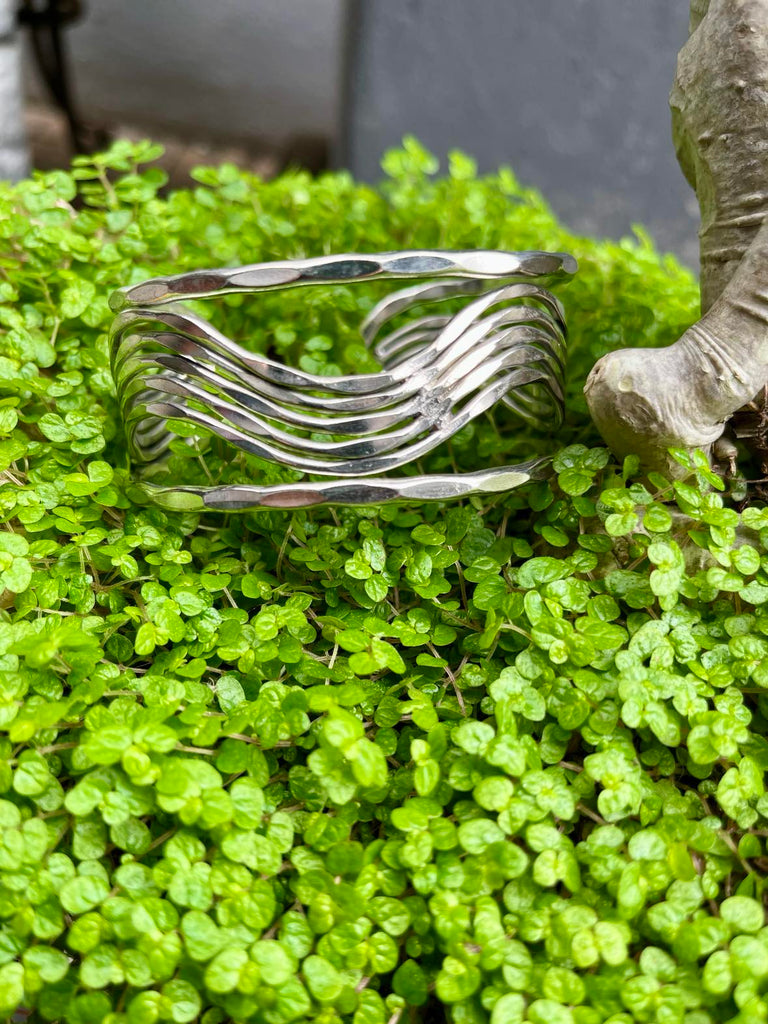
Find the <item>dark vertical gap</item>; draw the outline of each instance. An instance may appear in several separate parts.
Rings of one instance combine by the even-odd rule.
[[[37,68],[53,103],[62,113],[66,121],[71,148],[74,153],[88,153],[105,146],[108,141],[108,134],[100,129],[92,129],[86,126],[78,115],[71,85],[70,67],[62,27],[82,17],[84,5],[78,0],[22,0],[17,21],[29,31],[32,50]]]
[[[375,0],[346,0],[343,21],[343,37],[341,51],[341,84],[338,117],[339,121],[336,136],[332,143],[330,156],[332,168],[348,168],[352,165],[353,133],[353,126],[359,77],[358,70],[365,2],[371,3]]]

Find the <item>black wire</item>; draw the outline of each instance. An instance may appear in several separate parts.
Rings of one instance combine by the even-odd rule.
[[[107,134],[101,129],[94,130],[84,125],[76,110],[70,86],[70,71],[61,28],[82,16],[83,4],[78,0],[22,0],[18,15],[18,23],[28,28],[36,64],[52,100],[65,116],[71,145],[75,153],[88,153],[103,147],[107,140]]]

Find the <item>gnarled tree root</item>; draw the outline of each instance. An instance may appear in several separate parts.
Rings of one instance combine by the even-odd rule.
[[[723,438],[726,423],[733,417],[732,432],[746,441],[768,469],[768,408],[765,395],[768,382],[768,173],[768,0],[692,0],[690,37],[680,53],[672,96],[673,133],[678,159],[699,200],[703,222],[700,230],[702,318],[673,345],[662,350],[636,349],[612,352],[597,363],[586,382],[585,393],[592,416],[607,443],[618,454],[639,453],[647,466],[671,471],[668,447],[700,448],[716,456],[714,445]]]

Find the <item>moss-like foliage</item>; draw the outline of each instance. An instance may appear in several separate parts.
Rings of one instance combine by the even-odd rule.
[[[375,191],[340,173],[313,179],[298,172],[266,184],[229,166],[197,173],[198,187],[157,198],[162,173],[136,165],[154,156],[151,146],[119,146],[69,173],[51,173],[0,191],[0,1017],[24,1007],[29,1020],[72,1024],[757,1024],[768,1019],[768,929],[764,926],[765,837],[768,834],[768,511],[730,509],[707,483],[708,468],[692,464],[688,481],[634,481],[594,443],[579,388],[592,361],[613,346],[671,342],[697,314],[693,278],[643,239],[616,244],[571,237],[535,193],[520,188],[509,171],[478,180],[467,157],[452,157],[448,177],[436,179],[433,159],[412,142],[386,159],[387,181]],[[567,447],[556,456],[553,480],[486,503],[232,516],[168,514],[133,502],[106,354],[107,295],[115,286],[168,271],[334,251],[377,251],[405,247],[559,248],[575,252],[581,274],[562,293],[572,327]],[[356,325],[377,289],[290,292],[221,301],[217,314],[233,335],[321,373],[365,369]],[[427,470],[562,450],[564,440],[519,432],[512,422],[481,420],[424,462]],[[275,473],[256,459],[235,458],[208,439],[196,450],[179,441],[173,468],[179,479],[232,478]],[[710,549],[703,569],[689,553]]]

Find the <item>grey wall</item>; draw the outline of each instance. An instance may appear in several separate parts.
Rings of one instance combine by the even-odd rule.
[[[342,0],[90,0],[85,17],[67,31],[79,108],[90,119],[107,118],[188,131],[195,139],[207,135],[225,139],[250,139],[278,143],[300,135],[331,135],[336,129],[339,81]]]
[[[484,171],[508,162],[523,181],[542,190],[560,216],[577,230],[613,236],[625,235],[634,221],[646,224],[663,248],[679,252],[692,266],[697,264],[698,207],[677,166],[671,139],[668,100],[678,50],[687,37],[688,0],[352,0],[348,53],[346,107],[340,161],[368,180],[379,178],[380,154],[410,131],[438,155],[456,147],[475,155]]]
[[[0,0],[0,179],[15,180],[26,175],[28,168],[28,158],[22,120],[21,60],[20,40],[15,28],[16,0]]]

